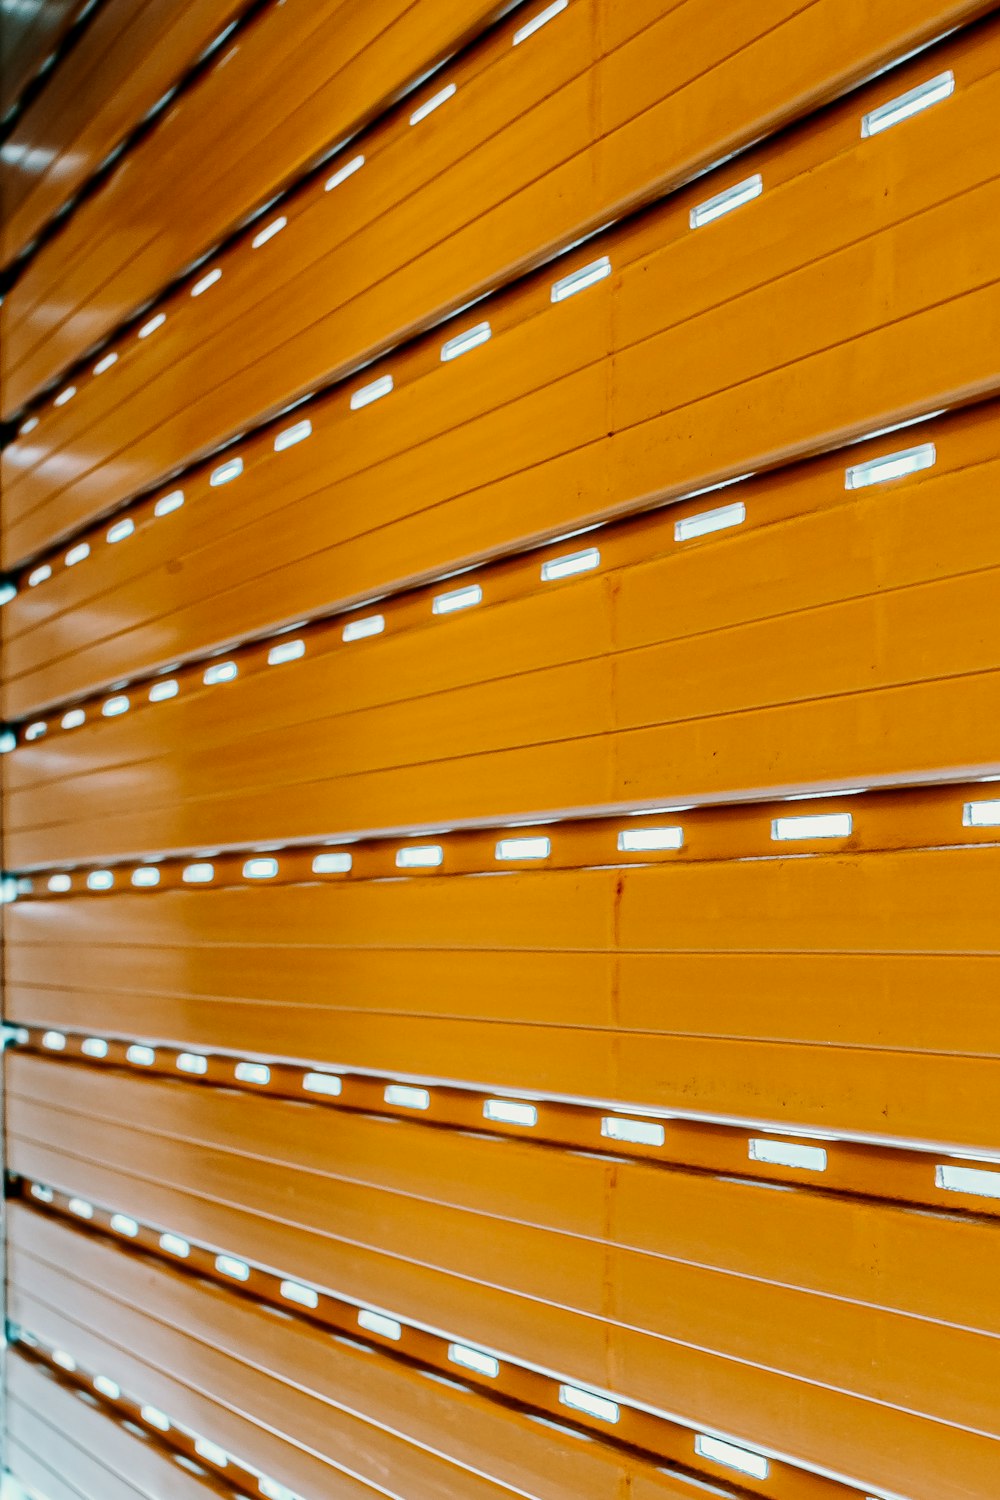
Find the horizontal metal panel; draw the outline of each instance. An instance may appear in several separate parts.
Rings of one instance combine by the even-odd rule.
[[[53,0],[39,7],[8,7],[3,13],[0,31],[4,64],[0,81],[0,114],[6,119],[9,112],[16,109],[26,90],[42,73],[47,57],[60,48],[85,8],[85,0]]]

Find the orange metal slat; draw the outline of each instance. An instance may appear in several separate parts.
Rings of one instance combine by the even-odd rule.
[[[6,118],[10,110],[16,106],[25,89],[39,73],[49,55],[60,47],[84,8],[85,0],[52,0],[41,7],[9,8],[3,12],[0,33],[4,65],[0,73],[0,113]]]

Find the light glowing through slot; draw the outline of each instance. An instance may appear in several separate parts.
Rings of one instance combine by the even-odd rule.
[[[30,742],[38,739],[44,736],[47,732],[47,723],[44,721],[35,721],[27,726],[24,732],[24,736],[25,740]]]
[[[280,1290],[283,1297],[302,1306],[313,1309],[317,1308],[319,1300],[317,1292],[310,1288],[296,1282],[287,1280],[281,1282]]]
[[[1000,826],[1000,801],[992,800],[964,803],[963,824],[969,827],[991,827]]]
[[[52,1050],[61,1051],[65,1049],[66,1045],[66,1039],[63,1033],[53,1030],[49,1030],[44,1033],[42,1040],[43,1047]]]
[[[136,869],[132,874],[131,882],[134,887],[141,888],[152,888],[159,885],[161,877],[158,868],[151,866],[145,866]]]
[[[48,889],[53,892],[60,893],[68,892],[72,886],[72,882],[71,877],[67,874],[55,874],[48,879]]]
[[[442,362],[450,361],[488,341],[493,334],[489,323],[485,321],[448,340],[441,346],[440,357]]]
[[[483,597],[481,585],[473,584],[444,593],[433,597],[432,610],[435,615],[444,615],[460,611],[474,606],[480,603]]]
[[[228,1456],[225,1450],[210,1440],[203,1438],[197,1438],[194,1447],[197,1454],[202,1458],[220,1468],[228,1467]]]
[[[222,269],[217,267],[211,271],[197,281],[191,289],[191,297],[198,297],[220,280],[222,276]]]
[[[541,581],[555,581],[598,568],[600,562],[600,551],[595,548],[589,548],[546,561],[541,568]]]
[[[0,753],[6,754],[12,752],[17,746],[17,741],[16,734],[10,730],[3,730],[0,734]]]
[[[347,643],[377,635],[383,632],[385,627],[385,621],[383,615],[374,615],[349,622],[342,630],[342,642]]]
[[[547,859],[551,853],[551,840],[547,837],[528,837],[524,838],[505,838],[498,841],[495,848],[495,858],[500,861]]]
[[[353,857],[349,852],[334,852],[317,855],[312,862],[312,872],[319,874],[347,873],[352,869]]]
[[[704,1434],[697,1434],[695,1441],[695,1451],[699,1456],[710,1459],[716,1463],[760,1480],[767,1479],[769,1471],[769,1461],[763,1456],[744,1449],[733,1444]]]
[[[98,1375],[93,1382],[95,1389],[109,1400],[116,1401],[120,1399],[121,1393],[120,1387],[113,1381],[107,1377]]]
[[[623,830],[618,834],[617,847],[620,852],[631,853],[676,850],[683,846],[683,827],[642,828]]]
[[[76,394],[76,387],[68,386],[54,398],[54,406],[61,407],[68,403]]]
[[[955,81],[953,72],[949,70],[921,84],[863,116],[861,122],[861,134],[863,138],[873,136],[947,98],[954,92]]]
[[[214,878],[214,866],[207,862],[198,862],[186,866],[182,873],[182,879],[185,883],[194,884],[210,883]]]
[[[60,1349],[54,1349],[52,1355],[52,1359],[55,1364],[61,1368],[69,1372],[74,1372],[77,1368],[76,1362],[71,1355]]]
[[[260,248],[285,228],[287,224],[287,217],[279,216],[255,235],[251,242],[252,249]]]
[[[102,715],[108,717],[116,717],[128,712],[130,707],[130,699],[124,695],[119,695],[105,701],[102,707]]]
[[[93,870],[87,876],[87,888],[95,891],[102,891],[110,889],[114,886],[114,876],[111,870]]]
[[[636,1144],[662,1146],[665,1141],[665,1130],[663,1125],[653,1122],[615,1116],[602,1118],[601,1127],[601,1135],[609,1139]]]
[[[238,675],[239,668],[236,662],[230,661],[218,663],[206,669],[203,675],[203,684],[208,685],[217,685],[234,680]]]
[[[689,220],[691,228],[698,228],[726,214],[759,196],[763,190],[763,183],[759,173],[725,190],[690,210]]]
[[[771,825],[771,838],[775,841],[788,841],[812,839],[845,838],[851,836],[853,821],[851,813],[836,813],[774,818]]]
[[[936,463],[936,449],[934,443],[928,443],[849,467],[845,471],[845,489],[850,490],[858,489],[885,482],[930,468]]]
[[[456,94],[457,87],[453,82],[440,90],[411,114],[409,122],[411,126],[418,124]]]
[[[419,1110],[425,1110],[429,1108],[430,1100],[429,1090],[423,1088],[399,1084],[390,1084],[385,1089],[384,1094],[385,1102],[390,1105]]]
[[[976,1196],[1000,1199],[1000,1171],[947,1164],[938,1164],[935,1170],[936,1186],[941,1189],[969,1194]]]
[[[52,1189],[46,1186],[39,1184],[33,1184],[31,1188],[31,1195],[37,1200],[45,1203],[50,1204],[54,1201],[54,1194]]]
[[[239,1082],[249,1083],[260,1086],[266,1086],[270,1081],[271,1075],[269,1066],[244,1061],[237,1064],[234,1070],[235,1077]]]
[[[764,1163],[817,1172],[825,1172],[827,1168],[827,1153],[824,1148],[762,1137],[749,1139],[748,1148],[748,1159]]]
[[[233,1279],[245,1282],[249,1280],[250,1270],[246,1263],[234,1257],[225,1254],[221,1254],[215,1257],[215,1266],[220,1273]]]
[[[39,418],[36,416],[32,416],[25,421],[20,428],[18,434],[19,437],[27,436],[39,426]]]
[[[52,569],[50,564],[43,564],[32,571],[28,577],[28,583],[29,587],[35,587],[50,578],[52,574]]]
[[[258,1487],[261,1494],[267,1500],[298,1500],[292,1491],[285,1486],[262,1475],[258,1482]]]
[[[245,862],[243,868],[243,876],[247,879],[268,879],[273,878],[278,874],[279,868],[278,861],[273,858],[254,858]]]
[[[325,184],[325,191],[331,191],[344,182],[364,165],[365,159],[364,155],[357,155],[342,167],[338,168],[327,180]]]
[[[612,268],[609,258],[605,256],[557,280],[551,285],[550,296],[551,302],[558,303],[610,276]]]
[[[135,530],[134,520],[126,518],[112,525],[106,534],[106,541],[110,544],[115,544],[133,535]]]
[[[176,1065],[179,1070],[191,1075],[203,1076],[207,1073],[208,1061],[206,1056],[184,1052],[179,1054],[176,1059]]]
[[[107,1057],[109,1049],[106,1041],[99,1038],[85,1038],[81,1045],[81,1049],[84,1055],[94,1058],[102,1059]]]
[[[119,357],[117,353],[112,351],[100,359],[93,368],[93,375],[98,376],[112,367],[117,361]]]
[[[5,580],[0,585],[0,606],[8,603],[16,597],[18,592],[16,584],[10,580]]]
[[[275,452],[281,452],[305,440],[312,434],[313,429],[310,419],[305,419],[278,433],[275,437],[273,447]]]
[[[282,642],[269,649],[267,660],[269,665],[279,665],[304,657],[306,650],[305,641],[300,639]]]
[[[80,543],[69,550],[65,555],[64,562],[66,567],[72,567],[85,560],[90,554],[90,548],[88,543]]]
[[[165,1252],[181,1258],[187,1258],[190,1254],[190,1245],[185,1239],[173,1233],[167,1232],[160,1235],[159,1242],[160,1247]]]
[[[160,518],[182,507],[184,503],[184,495],[182,491],[176,490],[158,500],[154,507],[154,515]]]
[[[674,525],[674,538],[677,542],[688,540],[742,524],[746,518],[745,505],[741,502],[699,513],[679,520]]]
[[[68,1210],[76,1216],[88,1220],[93,1219],[93,1206],[86,1200],[76,1197],[71,1197],[68,1203]]]
[[[441,865],[443,860],[443,848],[439,845],[406,846],[396,852],[395,862],[397,867],[406,869],[435,868]]]
[[[85,711],[81,709],[73,709],[64,714],[60,722],[63,729],[68,730],[78,727],[85,723],[86,719]]]
[[[350,406],[352,410],[357,410],[370,404],[391,393],[394,387],[392,375],[387,374],[353,392],[350,398]]]
[[[165,313],[161,313],[156,315],[141,327],[138,332],[138,338],[143,339],[148,337],[165,323],[166,317]]]
[[[566,1406],[612,1424],[619,1422],[620,1413],[618,1404],[610,1399],[571,1385],[564,1384],[559,1387],[559,1400]]]
[[[164,701],[177,696],[179,689],[179,683],[174,679],[169,679],[154,684],[150,689],[147,700],[152,703]]]
[[[133,1239],[139,1232],[139,1225],[134,1219],[116,1212],[111,1218],[110,1223],[113,1230]]]
[[[567,8],[568,0],[554,0],[554,2],[538,13],[516,31],[513,37],[512,45],[517,46],[540,29],[556,16]]]
[[[309,1092],[332,1097],[339,1096],[342,1092],[342,1080],[338,1075],[312,1071],[305,1074],[302,1081],[302,1088]]]
[[[133,1044],[127,1048],[126,1057],[129,1062],[139,1066],[152,1066],[156,1060],[156,1054],[154,1049],[148,1046],[140,1044]]]
[[[457,1343],[449,1344],[448,1357],[452,1362],[478,1374],[490,1378],[497,1378],[501,1364],[497,1358],[477,1349]]]
[[[530,1128],[537,1124],[538,1115],[537,1106],[510,1099],[490,1099],[484,1102],[483,1111],[484,1118],[491,1121],[521,1126]]]
[[[161,1410],[149,1405],[142,1405],[140,1412],[142,1419],[149,1425],[163,1432],[169,1431],[171,1425],[167,1416]]]
[[[398,1321],[380,1313],[366,1309],[360,1309],[357,1316],[358,1325],[365,1330],[390,1339],[398,1341],[401,1336],[401,1326]]]
[[[238,456],[228,460],[214,469],[210,476],[210,486],[217,487],[227,484],[242,474],[244,465],[242,457]]]

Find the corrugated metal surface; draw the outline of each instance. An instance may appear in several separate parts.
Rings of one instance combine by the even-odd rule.
[[[997,199],[1000,24],[984,3],[499,3],[103,1],[39,81],[24,30],[5,151],[2,410],[4,946],[8,1300],[6,1467],[41,1500],[358,1496],[628,1500],[994,1500],[1000,1453],[998,1235],[997,706]]]

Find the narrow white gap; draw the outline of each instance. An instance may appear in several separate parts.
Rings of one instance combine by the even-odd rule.
[[[173,1233],[166,1232],[160,1235],[159,1242],[161,1249],[180,1258],[187,1258],[190,1253],[190,1245],[185,1239]]]
[[[103,716],[110,717],[117,717],[129,711],[130,701],[126,695],[118,695],[105,701],[101,711]]]
[[[139,1232],[139,1225],[133,1218],[116,1212],[111,1218],[110,1223],[112,1229],[131,1238],[135,1238]]]
[[[117,361],[119,357],[117,353],[112,351],[100,359],[93,368],[92,374],[98,376],[112,367]]]
[[[453,1343],[448,1346],[448,1357],[454,1363],[488,1378],[495,1378],[499,1375],[500,1363],[497,1358],[482,1351],[462,1344]]]
[[[143,1420],[149,1425],[163,1432],[169,1431],[171,1424],[168,1417],[161,1410],[149,1405],[142,1405],[140,1412]]]
[[[512,45],[517,46],[540,29],[556,16],[567,8],[568,0],[554,0],[551,4],[533,17],[514,33]]]
[[[72,886],[72,882],[71,877],[67,874],[57,874],[50,877],[47,884],[50,891],[62,893],[70,890]]]
[[[214,468],[210,476],[210,486],[218,487],[230,482],[243,473],[244,466],[242,457],[237,456]]]
[[[342,630],[342,641],[347,643],[377,635],[383,632],[385,627],[385,621],[383,615],[374,615],[349,622]]]
[[[948,70],[864,115],[861,121],[861,134],[863,138],[871,137],[947,98],[954,92],[955,84],[954,73]]]
[[[853,821],[851,813],[808,815],[796,817],[780,817],[772,819],[771,838],[775,841],[789,841],[810,839],[843,838],[851,836]]]
[[[106,534],[106,541],[110,544],[115,544],[133,535],[135,531],[135,525],[133,519],[125,518],[111,526]]]
[[[912,448],[874,459],[849,467],[845,471],[845,489],[853,490],[888,481],[930,468],[936,464],[936,448],[934,443],[925,443]]]
[[[66,567],[72,567],[85,560],[90,556],[90,545],[84,542],[76,545],[67,552],[65,556],[64,561]]]
[[[157,501],[154,507],[154,515],[160,518],[182,507],[184,503],[184,495],[182,491],[175,490]]]
[[[310,419],[303,419],[288,428],[284,429],[275,436],[273,447],[275,452],[281,452],[305,440],[312,434],[313,429]]]
[[[411,114],[409,122],[411,126],[418,124],[452,97],[456,93],[457,87],[453,82],[440,90]]]
[[[93,1206],[87,1201],[77,1197],[72,1197],[68,1203],[68,1208],[70,1212],[79,1217],[89,1220],[93,1218]]]
[[[601,1124],[601,1135],[607,1138],[628,1143],[658,1146],[663,1146],[665,1139],[665,1127],[658,1123],[614,1116],[603,1117]]]
[[[318,1293],[313,1289],[293,1281],[283,1280],[280,1286],[281,1295],[288,1300],[308,1308],[317,1309],[319,1300]]]
[[[44,1033],[42,1041],[43,1047],[50,1050],[59,1051],[65,1050],[66,1044],[66,1039],[63,1033],[53,1030],[49,1030]]]
[[[109,1050],[107,1040],[89,1037],[84,1039],[81,1045],[81,1050],[85,1056],[96,1058],[106,1058]]]
[[[554,304],[563,301],[594,284],[610,276],[612,268],[610,260],[607,255],[559,279],[551,285],[550,299]]]
[[[221,279],[223,273],[221,268],[216,267],[197,281],[191,289],[191,297],[198,297]]]
[[[541,581],[553,581],[576,575],[597,568],[600,563],[600,551],[595,548],[589,548],[557,558],[551,559],[541,565]]]
[[[434,596],[432,604],[432,612],[437,615],[444,615],[460,611],[478,605],[482,600],[484,594],[480,585],[474,584]]]
[[[353,392],[350,398],[350,406],[352,410],[357,410],[370,404],[389,394],[394,389],[392,374],[386,374]]]
[[[683,845],[683,828],[678,826],[623,830],[618,834],[617,847],[620,852],[632,853],[680,849]]]
[[[746,518],[745,504],[739,502],[696,514],[676,521],[674,528],[674,540],[680,542],[698,537],[742,524]]]
[[[1000,801],[993,800],[965,802],[963,812],[963,825],[970,827],[992,827],[1000,825]]]
[[[35,587],[47,580],[52,576],[52,569],[50,564],[43,564],[33,570],[28,577],[28,583],[29,587]]]
[[[440,866],[443,861],[443,848],[439,845],[421,845],[419,846],[408,846],[398,850],[395,857],[395,863],[398,868],[434,868]]]
[[[338,168],[325,183],[325,191],[331,191],[344,182],[364,165],[365,159],[363,155],[357,155],[342,167]]]
[[[442,362],[448,362],[490,340],[492,333],[491,326],[487,320],[446,341],[441,347],[440,358]]]
[[[280,216],[256,234],[252,240],[251,245],[253,249],[261,247],[286,227],[288,219],[284,216]]]
[[[618,1404],[614,1401],[573,1385],[561,1384],[559,1390],[559,1398],[561,1403],[568,1407],[613,1424],[619,1421],[620,1413]]]
[[[226,1254],[220,1254],[215,1257],[215,1266],[220,1273],[234,1279],[245,1282],[249,1279],[250,1269],[246,1263],[236,1258]]]
[[[368,1331],[393,1340],[399,1340],[401,1336],[401,1324],[396,1320],[369,1309],[359,1309],[357,1316],[358,1325]]]
[[[27,726],[24,732],[24,737],[26,741],[31,742],[44,736],[47,732],[47,723],[44,721],[35,721]]]
[[[68,403],[76,394],[76,386],[68,386],[61,391],[54,399],[54,406],[61,407]]]
[[[198,862],[185,867],[182,873],[182,879],[185,883],[196,884],[210,883],[214,878],[214,866],[207,862]]]
[[[85,711],[81,709],[73,709],[64,714],[60,722],[63,729],[68,730],[78,727],[85,723],[86,719]]]
[[[499,861],[511,861],[545,859],[551,855],[551,840],[547,837],[506,838],[498,841],[495,848],[495,858]]]
[[[722,1440],[705,1434],[697,1434],[695,1440],[695,1452],[700,1456],[754,1478],[762,1480],[767,1478],[769,1471],[769,1463],[765,1457]]]
[[[690,228],[698,228],[717,219],[761,195],[763,188],[762,176],[755,174],[749,178],[723,191],[691,209],[689,217]]]
[[[176,1057],[176,1065],[179,1070],[188,1074],[202,1076],[207,1073],[208,1061],[204,1055],[182,1052]]]
[[[245,879],[270,879],[276,877],[279,871],[279,864],[277,859],[259,857],[248,860],[244,864],[242,873]]]
[[[126,1055],[128,1061],[138,1066],[152,1066],[156,1059],[156,1054],[154,1049],[148,1046],[139,1044],[133,1044],[128,1047]]]
[[[537,1125],[538,1111],[536,1106],[509,1099],[488,1099],[483,1106],[483,1115],[486,1120],[528,1127]]]
[[[385,1089],[384,1094],[385,1102],[390,1105],[420,1110],[429,1109],[430,1095],[427,1089],[401,1084],[390,1084]]]
[[[166,314],[160,313],[151,319],[138,330],[138,338],[145,339],[162,326],[166,320]]]
[[[827,1152],[824,1148],[762,1137],[751,1138],[748,1144],[748,1159],[764,1163],[817,1172],[825,1172],[827,1168]]]
[[[96,870],[90,872],[87,877],[87,887],[92,890],[108,890],[114,886],[114,874],[109,870]]]
[[[279,665],[304,657],[306,650],[305,640],[297,639],[292,641],[282,642],[269,649],[267,660],[269,665]]]

